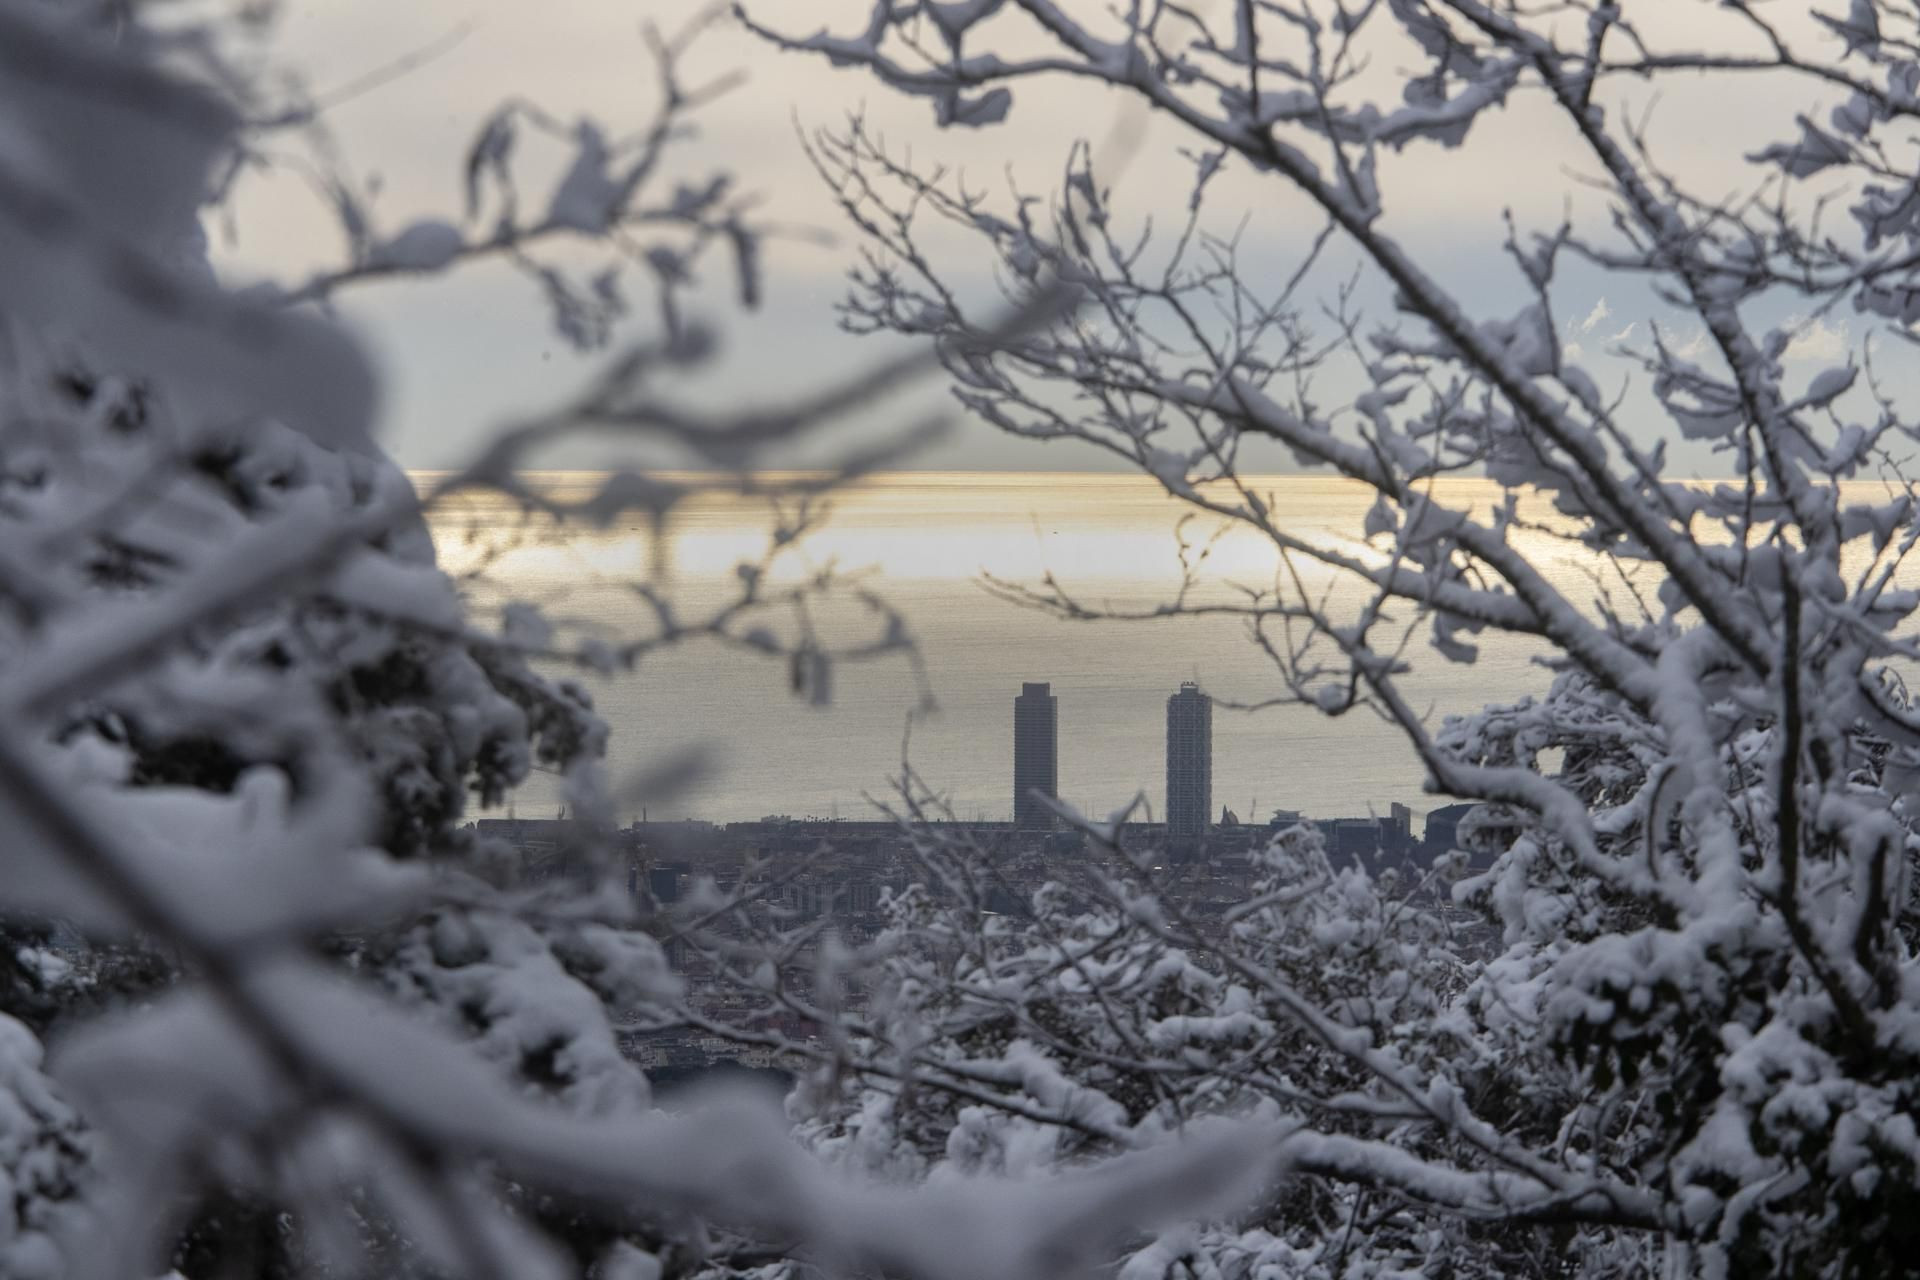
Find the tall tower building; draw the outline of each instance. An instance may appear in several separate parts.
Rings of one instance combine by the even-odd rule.
[[[1196,838],[1207,833],[1211,811],[1211,700],[1192,682],[1184,682],[1167,703],[1165,812],[1168,838]]]
[[[1016,827],[1024,829],[1045,829],[1054,826],[1055,814],[1032,793],[1058,798],[1058,715],[1057,698],[1050,694],[1050,684],[1027,682],[1014,702],[1014,819]]]

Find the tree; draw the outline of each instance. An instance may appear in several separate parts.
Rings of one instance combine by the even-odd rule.
[[[1834,1276],[1910,1271],[1916,1203],[1911,767],[1919,725],[1901,681],[1913,660],[1911,424],[1874,356],[1914,340],[1919,185],[1905,151],[1920,111],[1914,15],[1866,0],[1798,22],[1746,2],[1721,5],[1714,34],[1676,45],[1670,6],[1516,5],[1469,0],[1076,7],[1040,0],[904,7],[880,0],[861,30],[800,37],[748,15],[766,38],[933,102],[939,124],[1015,128],[1030,81],[1075,79],[1139,102],[1179,132],[1196,167],[1184,226],[1157,242],[1126,222],[1110,169],[1090,145],[1074,149],[1052,199],[993,196],[892,151],[862,119],[813,139],[817,166],[869,243],[842,314],[849,329],[931,337],[966,411],[1034,440],[1078,440],[1131,462],[1201,512],[1260,532],[1282,569],[1235,598],[1178,597],[1162,609],[1242,618],[1289,696],[1331,714],[1380,713],[1413,742],[1433,792],[1479,802],[1482,830],[1506,830],[1494,868],[1454,888],[1501,926],[1500,949],[1451,981],[1405,953],[1444,922],[1411,907],[1387,929],[1372,888],[1320,873],[1334,903],[1288,897],[1315,855],[1293,837],[1275,850],[1269,901],[1221,934],[1186,922],[1141,869],[1088,916],[1040,901],[1031,928],[976,937],[951,919],[944,963],[889,962],[901,1018],[847,1051],[896,1083],[828,1107],[824,1143],[862,1152],[909,1140],[927,1161],[1010,1160],[1009,1151],[1115,1149],[1188,1113],[1257,1103],[1293,1127],[1279,1145],[1321,1199],[1303,1228],[1288,1197],[1248,1232],[1190,1234],[1136,1255],[1127,1272],[1379,1274],[1432,1261],[1465,1233],[1479,1241],[1462,1268],[1693,1273]],[[1551,115],[1579,158],[1568,192],[1601,191],[1599,214],[1503,234],[1518,311],[1490,317],[1403,242],[1413,192],[1395,184],[1395,156],[1458,146],[1500,111]],[[1625,86],[1659,89],[1684,77],[1736,94],[1751,80],[1803,107],[1792,134],[1746,154],[1740,191],[1667,169]],[[1430,725],[1404,690],[1422,627],[1438,660],[1472,661],[1476,633],[1534,644],[1556,673],[1544,696]],[[1309,540],[1240,470],[1259,441],[1376,493],[1364,548]],[[1640,376],[1612,395],[1561,341],[1573,274],[1644,285],[1660,306],[1651,340],[1623,351]],[[1269,279],[1242,238],[1211,229],[1213,185],[1233,170],[1304,203],[1321,224],[1302,260]],[[1068,317],[1010,340],[981,341],[977,282],[931,244],[936,222],[975,238],[1007,302],[1065,282],[1079,297]],[[1809,379],[1786,356],[1801,329],[1765,318],[1847,309],[1872,322],[1873,337]],[[1113,616],[1053,580],[1009,595],[1072,618]],[[1604,573],[1590,594],[1555,584],[1543,558],[1564,552]],[[1312,307],[1313,267],[1345,253],[1358,275]],[[1684,483],[1669,457],[1705,446],[1723,483]],[[1481,472],[1505,491],[1476,509],[1439,481]],[[1368,291],[1391,298],[1402,322],[1366,327],[1358,304]],[[1345,596],[1309,586],[1308,562],[1349,584]],[[952,1099],[926,1112],[923,1085]]]

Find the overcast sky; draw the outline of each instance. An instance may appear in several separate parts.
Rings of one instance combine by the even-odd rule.
[[[861,73],[770,50],[726,22],[699,43],[693,78],[740,69],[747,85],[702,114],[703,138],[682,152],[678,177],[729,169],[764,198],[768,217],[831,235],[832,243],[786,237],[770,253],[767,305],[751,318],[731,310],[728,281],[713,280],[705,311],[726,324],[727,354],[695,394],[772,402],[876,355],[875,343],[838,334],[831,311],[855,243],[803,159],[793,128],[831,125],[859,106],[918,155],[1046,191],[1074,139],[1136,129],[1141,142],[1118,182],[1122,212],[1173,214],[1193,168],[1176,130],[1118,113],[1116,98],[1074,84],[1025,88],[1008,125],[981,131],[935,131],[927,102],[896,97]],[[458,37],[425,65],[330,109],[327,119],[349,166],[379,178],[379,223],[389,234],[419,215],[458,215],[461,160],[480,123],[503,98],[526,97],[561,117],[594,116],[615,130],[644,122],[656,92],[639,29],[644,17],[674,27],[696,6],[623,0],[409,0],[330,0],[289,7],[276,47],[322,94],[413,50]],[[451,465],[503,420],[556,399],[590,367],[551,334],[540,300],[527,280],[497,264],[479,264],[444,279],[360,288],[344,311],[370,338],[388,375],[385,443],[405,466]],[[1581,168],[1573,139],[1537,95],[1519,93],[1459,150],[1419,145],[1390,164],[1384,183],[1392,231],[1426,258],[1475,315],[1508,316],[1524,302],[1517,274],[1501,254],[1501,207],[1510,207],[1524,228],[1549,229],[1572,197],[1578,217],[1596,218],[1604,207],[1565,175]],[[1757,177],[1740,154],[1792,130],[1792,113],[1810,106],[1756,79],[1740,85],[1669,82],[1660,89],[1621,83],[1619,105],[1651,106],[1663,163],[1729,192]],[[246,185],[234,213],[239,239],[218,249],[231,272],[293,277],[341,255],[341,239],[325,207],[292,168]],[[1558,284],[1563,336],[1606,386],[1628,376],[1629,367],[1604,355],[1612,341],[1634,341],[1665,314],[1640,284],[1571,271]],[[1282,277],[1319,222],[1277,182],[1235,172],[1211,189],[1209,224],[1224,233],[1246,218],[1250,263]],[[967,423],[919,461],[933,467],[1092,469],[1101,458],[1085,446],[1032,444]],[[1711,4],[1662,0],[1660,14],[1671,37],[1728,49],[1741,38]],[[859,25],[862,3],[759,3],[762,19],[805,33],[826,22],[845,32]],[[1846,317],[1809,330],[1795,351],[1812,372],[1846,352]],[[850,423],[845,435],[873,434],[904,413],[946,400],[932,383],[878,421]],[[1373,72],[1387,78],[1417,65],[1387,48]],[[552,460],[574,466],[608,459],[597,445]],[[1684,469],[1714,473],[1710,456],[1681,457]],[[632,337],[653,313],[638,307]],[[1387,296],[1372,285],[1368,298],[1384,309]]]

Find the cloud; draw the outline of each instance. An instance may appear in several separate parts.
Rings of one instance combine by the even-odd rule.
[[[1604,295],[1596,301],[1584,320],[1570,324],[1570,328],[1574,331],[1583,334],[1592,332],[1594,328],[1611,314],[1611,310]]]
[[[1584,355],[1583,348],[1579,342],[1567,342],[1562,349],[1562,360],[1578,360]]]
[[[1704,326],[1699,326],[1681,345],[1668,347],[1670,354],[1677,359],[1691,360],[1699,356],[1705,351],[1708,339],[1708,333]]]
[[[1630,322],[1620,330],[1604,340],[1610,342],[1623,342],[1632,334],[1637,326],[1637,322]]]
[[[1849,331],[1847,321],[1830,322],[1825,316],[1816,317],[1809,322],[1798,315],[1788,317],[1785,326],[1793,335],[1782,354],[1782,359],[1788,361],[1835,361],[1845,358],[1849,349]]]

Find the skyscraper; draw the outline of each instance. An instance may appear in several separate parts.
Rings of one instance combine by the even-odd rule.
[[[1194,838],[1206,834],[1211,813],[1211,700],[1192,682],[1182,682],[1180,690],[1167,701],[1165,813],[1169,838]]]
[[[1050,684],[1026,682],[1014,703],[1014,820],[1017,827],[1025,829],[1045,829],[1054,826],[1054,812],[1032,793],[1038,792],[1049,797],[1058,797],[1058,717],[1057,698],[1050,695]]]

